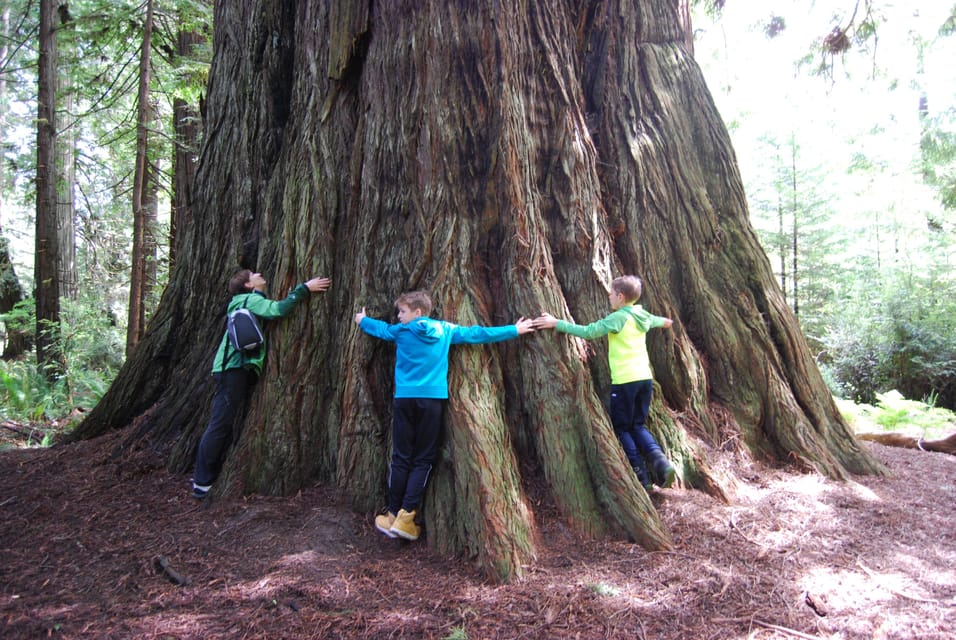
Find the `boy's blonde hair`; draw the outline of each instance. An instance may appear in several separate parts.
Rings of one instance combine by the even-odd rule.
[[[432,302],[427,292],[422,290],[415,291],[404,293],[395,301],[395,305],[403,304],[412,310],[420,310],[423,316],[429,316],[432,309]]]
[[[611,283],[611,287],[613,291],[622,295],[627,302],[635,302],[642,296],[642,282],[640,278],[631,275],[616,277]]]

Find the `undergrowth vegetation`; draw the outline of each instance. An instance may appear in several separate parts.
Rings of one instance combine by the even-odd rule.
[[[19,359],[10,361],[0,360],[0,420],[20,425],[31,434],[41,433],[41,444],[49,444],[55,436],[69,430],[82,415],[96,404],[108,388],[123,362],[123,342],[122,328],[118,326],[113,315],[94,302],[86,301],[74,302],[64,300],[61,314],[62,326],[62,349],[66,362],[66,374],[50,384],[39,369],[33,351],[26,353]],[[29,305],[20,305],[15,312],[20,316],[33,314]],[[36,437],[27,437],[28,442],[37,444]],[[24,322],[22,326],[32,326],[32,322]]]
[[[896,390],[878,395],[876,405],[855,403],[847,400],[836,399],[841,412],[856,433],[869,432],[897,432],[930,440],[942,439],[956,431],[956,412],[924,402],[906,399]]]

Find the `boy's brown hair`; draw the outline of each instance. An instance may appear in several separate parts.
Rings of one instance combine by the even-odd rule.
[[[627,302],[635,302],[642,296],[642,281],[636,276],[629,275],[615,278],[611,283],[612,290],[622,295]]]
[[[422,290],[415,291],[404,293],[395,301],[395,305],[403,304],[412,310],[420,310],[423,316],[429,316],[432,309],[432,302],[427,292]]]
[[[248,269],[240,269],[233,274],[229,281],[228,288],[228,292],[234,296],[248,291],[246,286],[252,274],[252,271]]]

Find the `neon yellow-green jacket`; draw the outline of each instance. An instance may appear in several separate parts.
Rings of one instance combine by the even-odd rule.
[[[608,356],[612,384],[622,384],[634,381],[652,379],[653,375],[646,345],[646,334],[650,329],[663,326],[667,319],[651,314],[638,305],[627,305],[613,312],[603,319],[587,325],[579,325],[563,320],[557,321],[556,330],[588,340],[608,335],[609,352]]]
[[[267,299],[263,293],[256,291],[238,294],[233,297],[227,306],[227,314],[245,305],[258,319],[260,327],[264,329],[262,320],[281,317],[286,315],[298,304],[309,297],[310,293],[307,287],[303,284],[298,284],[283,301],[275,301]],[[266,343],[259,349],[257,354],[253,356],[244,356],[233,347],[228,338],[228,332],[224,334],[213,362],[212,373],[218,373],[227,369],[244,368],[253,370],[257,375],[261,374],[262,368],[266,353]]]

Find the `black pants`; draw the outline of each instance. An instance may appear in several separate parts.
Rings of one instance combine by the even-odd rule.
[[[256,379],[256,373],[244,369],[236,368],[213,374],[217,386],[213,401],[210,420],[199,444],[193,479],[196,485],[207,486],[212,484],[218,476],[233,438],[233,428],[234,420]]]
[[[388,485],[389,501],[388,510],[395,515],[399,510],[414,511],[422,500],[429,474],[437,454],[441,428],[444,400],[427,398],[395,398],[393,408],[393,448]]]
[[[645,425],[653,392],[653,382],[649,379],[611,386],[610,415],[613,427],[628,460],[643,484],[648,484],[651,479],[647,472],[646,462],[651,462],[657,457],[663,455],[659,445]]]

